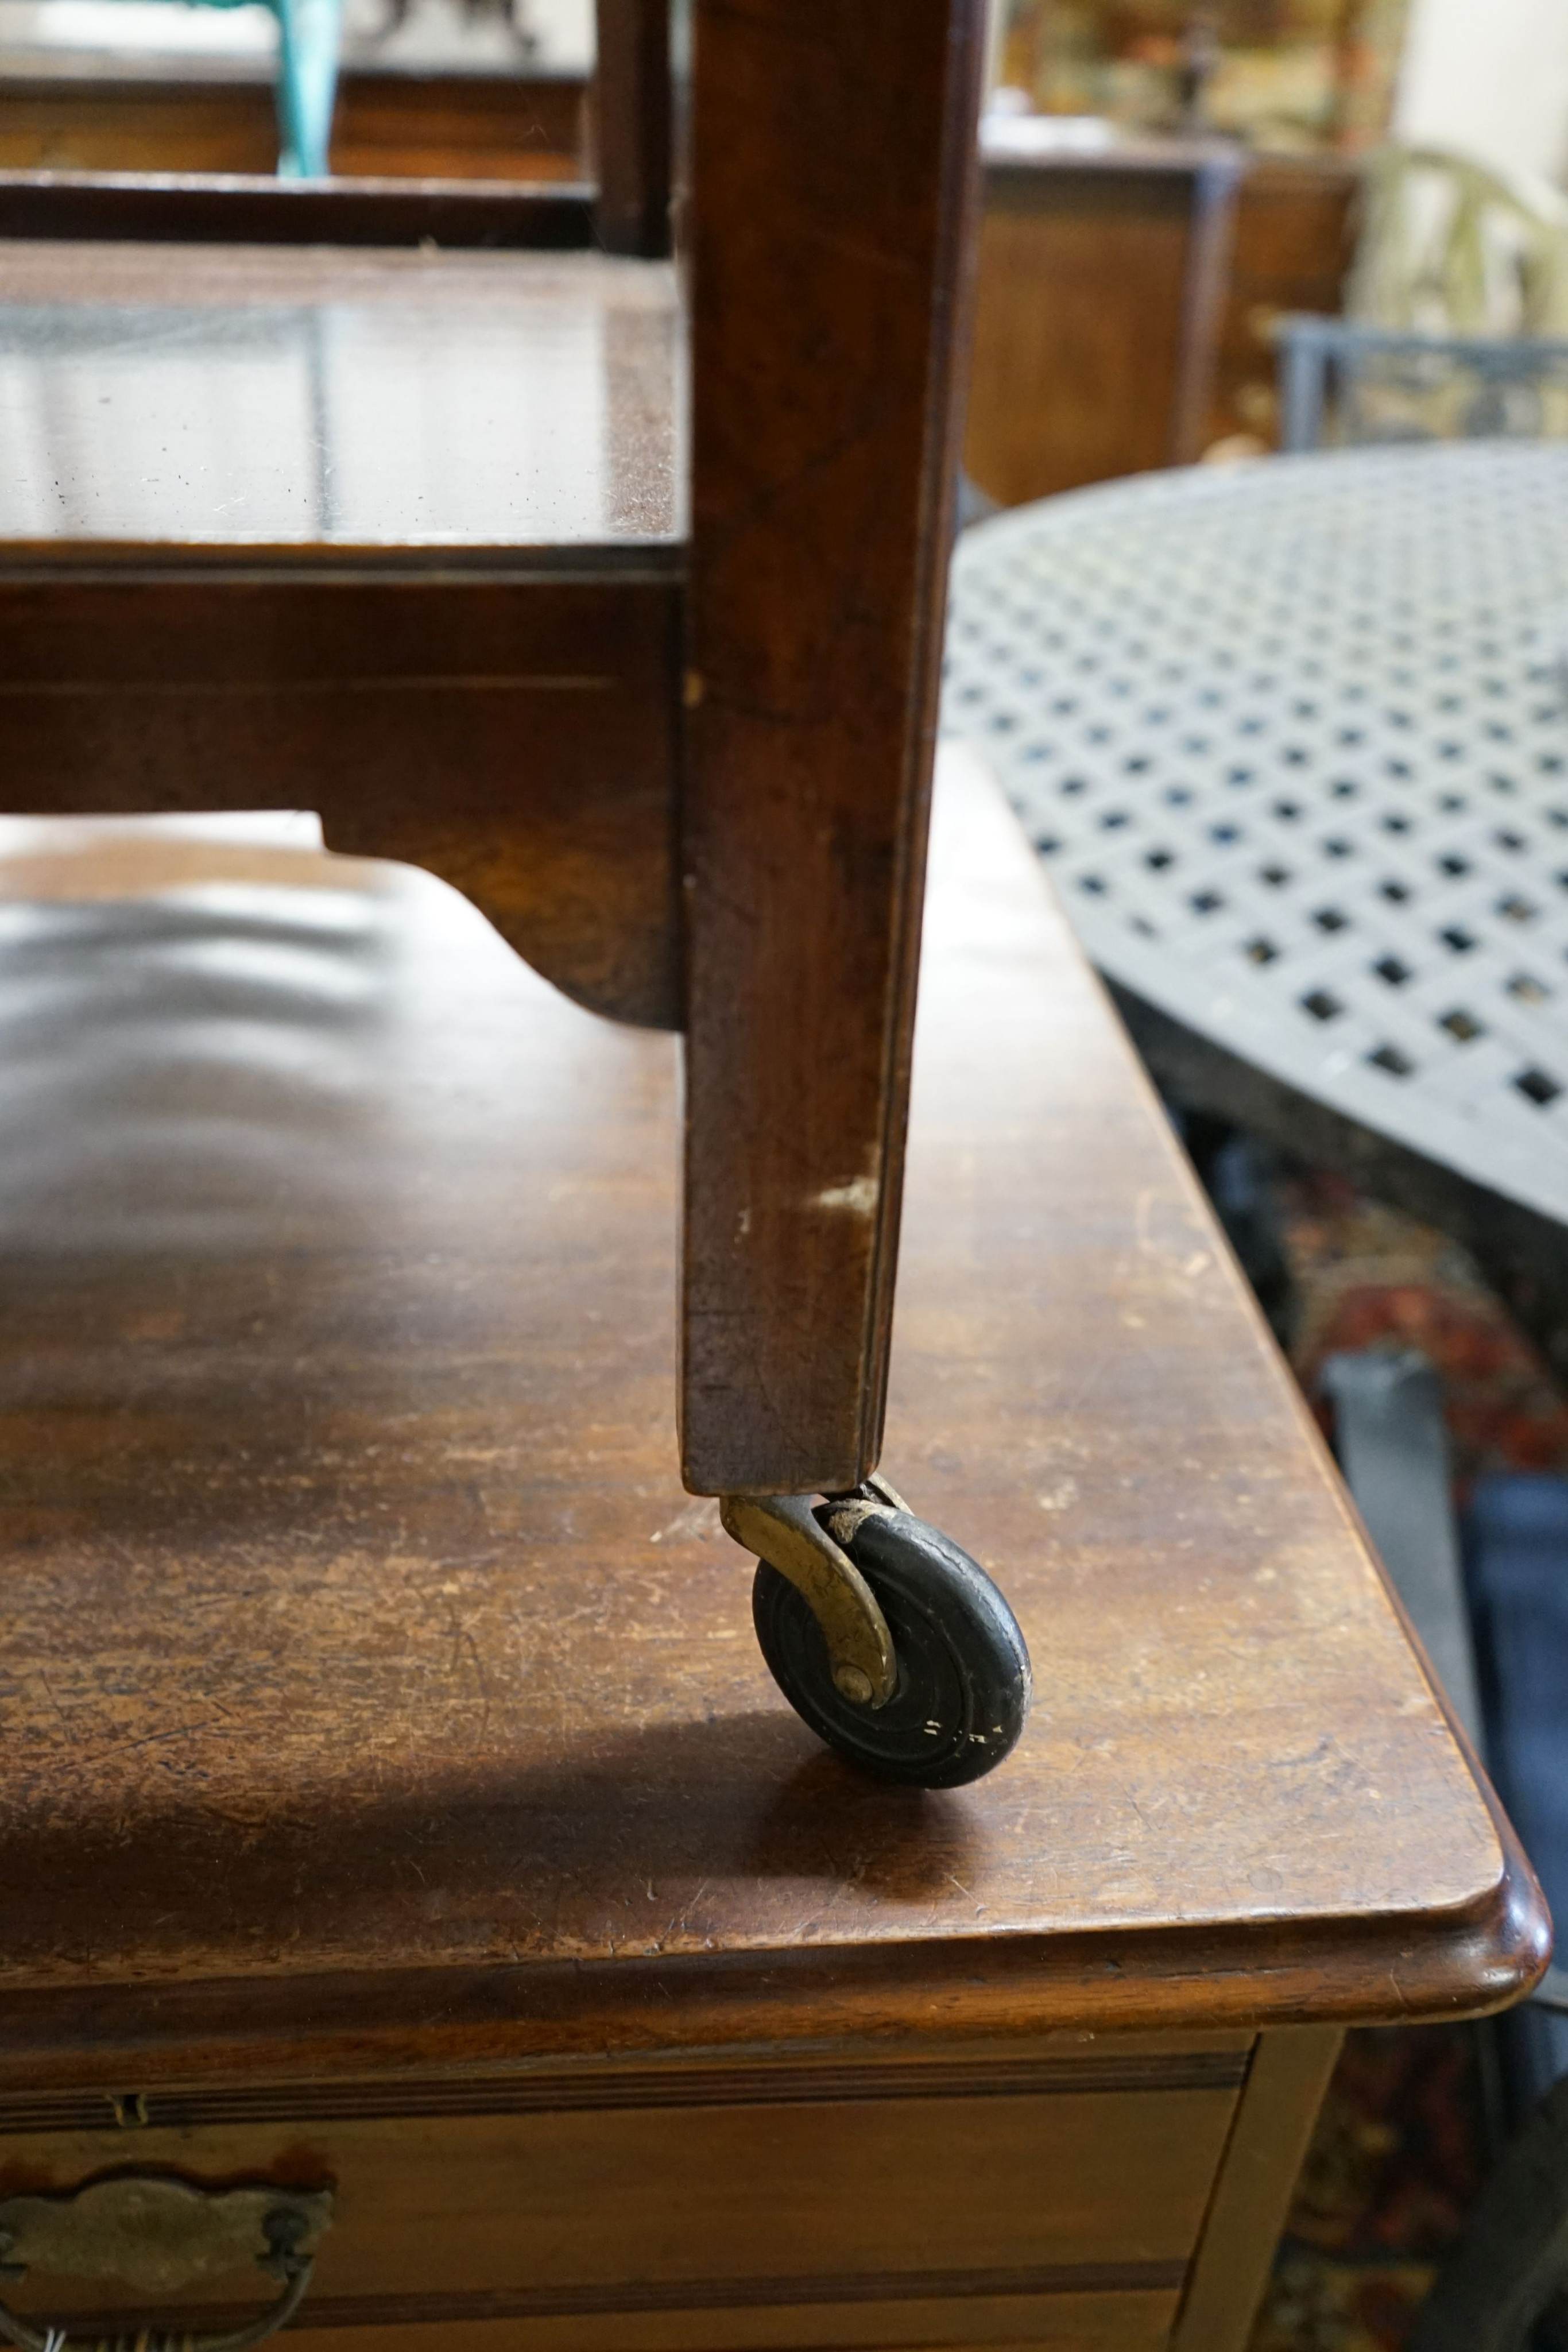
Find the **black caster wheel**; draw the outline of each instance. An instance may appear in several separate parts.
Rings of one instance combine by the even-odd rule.
[[[1023,1727],[1031,1692],[1030,1663],[1021,1633],[1004,1598],[982,1570],[946,1535],[906,1510],[880,1510],[864,1518],[843,1547],[873,1591],[887,1622],[898,1664],[894,1695],[879,1708],[855,1703],[835,1688],[823,1634],[800,1592],[765,1560],[759,1561],[753,1586],[753,1619],[765,1661],[786,1698],[814,1732],[840,1755],[884,1779],[927,1788],[952,1788],[972,1781],[994,1769],[1012,1749]]]

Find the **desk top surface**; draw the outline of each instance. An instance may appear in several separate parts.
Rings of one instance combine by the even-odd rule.
[[[716,2042],[853,2031],[898,2034],[1433,2013],[1503,1999],[1540,1965],[1541,1914],[1436,1704],[1317,1441],[1124,1042],[988,779],[952,752],[938,798],[886,1466],[913,1501],[994,1570],[1026,1626],[1039,1693],[1020,1749],[985,1782],[940,1796],[881,1789],[818,1748],[768,1683],[748,1625],[749,1562],[678,1484],[673,1423],[678,1046],[581,1013],[523,968],[464,902],[430,878],[291,847],[162,837],[64,852],[58,827],[17,825],[0,838],[0,1058],[11,1113],[0,1136],[0,1524],[8,1623],[0,1679],[0,2080],[61,2079],[66,2053],[174,2046],[232,2064],[237,2039],[347,2057]]]
[[[183,546],[219,551],[587,549],[621,561],[658,558],[685,530],[682,335],[671,269],[594,254],[565,256],[55,243],[0,241],[0,563]]]

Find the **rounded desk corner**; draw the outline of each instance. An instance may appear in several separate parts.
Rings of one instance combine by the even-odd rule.
[[[1496,1814],[1502,1868],[1492,1888],[1458,1917],[1433,1950],[1431,1974],[1447,1981],[1448,2010],[1458,2015],[1479,2016],[1503,2011],[1527,1997],[1545,1975],[1553,1953],[1553,1926],[1545,1897],[1516,1834],[1498,1808]]]
[[[1476,1895],[1454,1906],[1385,1919],[1364,1941],[1337,2000],[1314,2005],[1314,2015],[1336,2014],[1347,2025],[1437,2023],[1498,2014],[1527,1998],[1551,1965],[1554,1930],[1545,1898],[1519,1841],[1488,1790],[1499,1846],[1498,1875]]]
[[[1496,1838],[1497,1874],[1477,1891],[1455,1903],[1387,1917],[1363,1942],[1337,2000],[1315,2007],[1314,2015],[1334,2014],[1346,2025],[1440,2023],[1496,2014],[1525,1999],[1543,1977],[1551,1962],[1554,1930],[1545,1897],[1519,1839],[1461,1733],[1458,1737]]]
[[[1555,1930],[1543,1890],[1466,1727],[1460,1722],[1395,1594],[1400,1617],[1491,1830],[1497,1859],[1496,1874],[1468,1899],[1426,1916],[1430,1932],[1415,1969],[1402,1961],[1389,1971],[1395,1991],[1409,1997],[1387,2013],[1387,2022],[1478,2017],[1500,2012],[1529,1997],[1552,1963]]]

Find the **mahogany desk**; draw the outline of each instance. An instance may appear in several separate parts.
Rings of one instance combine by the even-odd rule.
[[[1029,2347],[1239,2352],[1342,2024],[1458,2014],[1508,2001],[1540,1970],[1547,1933],[1537,1891],[1445,1721],[1325,1458],[1130,1055],[990,784],[956,752],[938,793],[887,1470],[1006,1581],[1034,1652],[1039,1697],[1018,1755],[991,1780],[941,1797],[883,1790],[820,1751],[769,1684],[745,1622],[749,1562],[678,1488],[672,1423],[677,1045],[583,1013],[529,972],[442,883],[291,845],[152,837],[70,853],[58,828],[6,827],[0,871],[5,1642],[0,1689],[0,2197],[129,2166],[336,2191],[298,2336],[302,2352],[670,2352],[702,2347]],[[177,2301],[37,2275],[3,2292],[34,2313],[215,2325],[271,2294],[250,2270]]]

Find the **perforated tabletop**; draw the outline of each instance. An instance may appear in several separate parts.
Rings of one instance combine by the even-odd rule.
[[[1556,1219],[1568,1219],[1568,457],[1561,445],[1490,444],[1342,452],[1140,478],[1019,509],[967,534],[956,559],[945,721],[981,745],[1051,867],[1078,931],[1103,971],[1164,1013],[1287,1085],[1469,1179]]]

